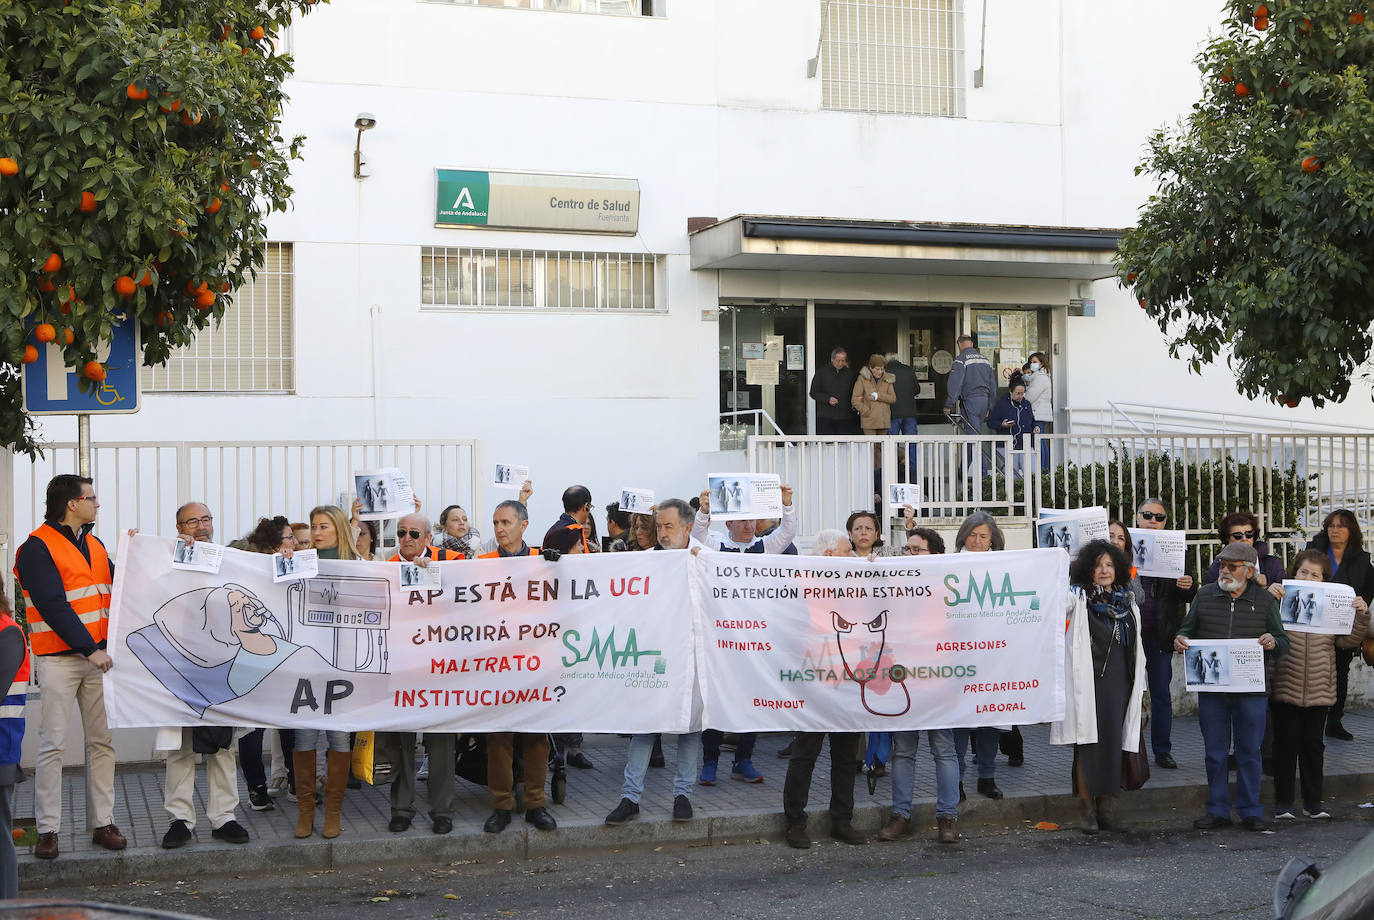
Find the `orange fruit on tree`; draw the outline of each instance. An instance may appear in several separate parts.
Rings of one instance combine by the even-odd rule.
[[[1240,97],[1244,97],[1248,95],[1250,91],[1249,87],[1242,82],[1236,82],[1234,90],[1236,95]]]
[[[132,277],[126,275],[117,277],[114,283],[114,290],[118,295],[126,298],[131,296],[137,291],[137,285]]]
[[[39,283],[39,289],[41,292],[48,293],[55,290],[55,286],[51,279],[45,278]]]
[[[1141,309],[1146,309],[1146,302],[1145,298],[1140,298],[1139,303]]]
[[[1353,25],[1360,25],[1364,23],[1365,19],[1365,14],[1361,11],[1357,11],[1349,15],[1349,23]]]
[[[56,336],[56,330],[50,323],[41,323],[36,326],[34,334],[35,338],[41,343],[49,343],[55,340]]]
[[[1268,17],[1256,17],[1254,21],[1254,28],[1259,31],[1265,31],[1269,27],[1270,21]]]
[[[38,352],[35,346],[31,345],[26,345],[24,349],[22,361],[23,364],[32,364],[38,359]]]
[[[206,212],[213,215],[217,213],[221,210],[222,204],[221,199],[214,197],[205,207]]]
[[[70,315],[73,308],[73,301],[65,301],[59,305],[59,311],[64,315]]]
[[[71,329],[64,327],[61,331],[61,337],[64,345],[71,345],[74,340],[74,335]]]
[[[106,369],[100,362],[92,360],[86,363],[83,370],[84,374],[87,378],[97,382],[105,380],[106,375]]]
[[[228,182],[222,182],[220,186],[222,192],[230,192],[231,188]]]
[[[0,157],[0,176],[11,177],[17,174],[19,170],[18,162],[13,158],[9,157]]]
[[[1126,279],[1128,283],[1134,283],[1139,276],[1138,272],[1132,271],[1127,274]]]
[[[1304,172],[1310,173],[1314,173],[1322,168],[1322,162],[1315,156],[1307,156],[1301,162],[1301,167]]]
[[[1253,13],[1254,17],[1259,18],[1267,18],[1269,15],[1269,10],[1266,4],[1261,4],[1254,8]]]
[[[152,285],[153,281],[151,274],[146,268],[136,283],[138,287],[147,287]]]
[[[250,32],[250,37],[254,40],[260,40],[264,38],[265,32],[262,26],[255,26]]]
[[[227,24],[220,26],[219,36],[218,37],[220,41],[227,41],[231,33],[231,27]]]
[[[42,271],[48,273],[54,273],[60,270],[63,263],[59,254],[54,252],[46,258],[41,267]]]
[[[226,280],[227,281],[222,282],[220,289],[221,293],[226,293],[230,291],[231,287],[230,282]]]
[[[161,311],[157,314],[156,321],[158,325],[165,328],[170,326],[173,320],[173,315],[169,312],[165,311]]]
[[[1311,32],[1311,20],[1305,17],[1302,22],[1297,26],[1298,32],[1305,35]]]
[[[159,104],[159,111],[165,114],[169,114],[181,110],[181,103],[179,99],[173,99],[170,104],[166,106]],[[166,96],[170,94],[162,94]]]
[[[88,191],[81,192],[81,200],[77,210],[83,213],[91,213],[97,210],[98,203],[93,193]]]
[[[141,88],[135,83],[129,83],[126,89],[126,94],[129,99],[137,101],[146,101],[149,97],[149,91],[145,88]]]
[[[198,293],[195,299],[197,307],[204,309],[209,309],[213,307],[216,299],[215,293],[207,290],[205,290]]]

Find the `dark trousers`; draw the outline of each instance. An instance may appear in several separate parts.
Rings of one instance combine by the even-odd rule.
[[[238,742],[239,764],[248,790],[266,786],[267,780],[262,751],[265,729],[258,728],[241,737]]]
[[[1271,702],[1271,712],[1274,740],[1274,785],[1276,805],[1282,807],[1290,806],[1294,803],[1295,777],[1300,766],[1303,805],[1310,811],[1315,811],[1321,804],[1323,796],[1324,731],[1327,719],[1327,706],[1301,707],[1287,703]]]
[[[718,762],[720,754],[720,747],[724,736],[723,732],[712,729],[707,729],[702,732],[703,763]],[[757,737],[757,733],[738,733],[734,760],[736,764],[744,760],[751,760]]]
[[[294,758],[292,754],[294,747],[295,730],[278,730],[279,742],[284,755],[288,778],[288,787],[293,791],[296,787],[295,783]]]
[[[457,735],[449,733],[427,733],[423,739],[429,758],[429,775],[427,786],[431,818],[452,816],[455,793],[454,783]],[[391,815],[412,819],[415,815],[414,800],[416,788],[415,733],[399,733],[384,733],[386,741],[392,746],[393,776],[390,793]]]
[[[1261,771],[1261,748],[1268,706],[1267,695],[1259,693],[1237,693],[1199,692],[1198,697],[1199,723],[1204,742],[1209,794],[1206,809],[1209,814],[1229,818],[1231,814],[1231,801],[1227,763],[1233,740],[1237,765],[1236,774],[1235,811],[1241,818],[1262,816],[1263,810],[1260,801]]]
[[[783,807],[788,826],[805,826],[807,819],[806,809],[816,759],[820,753],[826,733],[802,732],[795,737],[783,788]],[[854,808],[854,785],[858,770],[862,733],[830,732],[831,774],[831,794],[829,808],[833,823],[842,824],[851,822]]]
[[[515,807],[513,767],[514,737],[513,732],[487,734],[488,766],[488,784],[493,800],[493,808],[500,810],[510,810]],[[548,733],[526,733],[521,735],[522,741],[524,791],[524,805],[527,810],[545,806],[547,799],[545,787],[550,745]]]
[[[822,418],[818,416],[816,420],[816,435],[849,435],[855,433],[856,428],[854,420],[848,418],[838,419]]]
[[[1328,714],[1328,724],[1339,723],[1344,713],[1348,687],[1349,672],[1352,662],[1357,650],[1338,648],[1335,651],[1336,681],[1336,697],[1334,705],[1330,707]]]
[[[1163,652],[1158,649],[1157,640],[1153,636],[1144,638],[1142,643],[1145,653],[1147,681],[1151,700],[1151,718],[1150,725],[1151,749],[1156,757],[1171,752],[1172,703],[1171,691],[1173,652]]]

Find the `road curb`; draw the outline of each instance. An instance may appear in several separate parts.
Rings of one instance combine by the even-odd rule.
[[[781,839],[786,826],[780,810],[701,815],[681,824],[665,818],[610,827],[598,822],[566,823],[547,833],[516,824],[497,835],[481,833],[435,835],[418,828],[401,835],[361,838],[348,835],[330,841],[317,836],[289,843],[232,845],[217,842],[195,843],[176,851],[147,846],[123,851],[78,853],[51,861],[19,856],[19,880],[23,890],[239,875],[407,863],[444,863],[489,857],[525,858],[563,851],[620,848],[667,843],[721,845],[749,839]],[[1078,798],[1069,794],[1017,796],[994,801],[975,794],[960,806],[959,828],[1004,828],[1045,821],[1069,827],[1078,819]],[[1176,815],[1182,829],[1205,810],[1206,785],[1148,786],[1123,797],[1120,810],[1129,820],[1162,822]],[[1339,814],[1374,796],[1374,773],[1327,776],[1324,789],[1329,802],[1340,803]],[[863,833],[874,834],[891,815],[888,802],[857,803],[852,824]],[[935,804],[927,802],[914,805],[912,817],[917,837],[935,827]],[[829,816],[823,811],[809,815],[808,830],[816,840],[829,834]],[[1266,779],[1265,800],[1272,800],[1271,783]]]

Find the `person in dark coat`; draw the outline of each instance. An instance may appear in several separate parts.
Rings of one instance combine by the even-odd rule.
[[[1223,546],[1235,541],[1241,541],[1254,545],[1259,559],[1259,572],[1256,576],[1256,583],[1263,588],[1282,583],[1285,577],[1284,565],[1280,559],[1270,553],[1267,544],[1262,540],[1259,522],[1256,516],[1248,512],[1238,511],[1226,515],[1218,523],[1217,532]],[[1217,582],[1220,562],[1215,559],[1202,581],[1203,585]]]
[[[829,364],[818,369],[811,383],[809,394],[816,403],[816,434],[821,435],[844,435],[857,433],[857,419],[851,405],[851,396],[857,374],[848,367],[846,350],[840,346],[832,350]]]
[[[889,435],[918,435],[918,411],[916,399],[918,385],[913,368],[900,361],[895,351],[886,355],[886,371],[893,376],[896,401],[890,408]],[[902,482],[910,482],[909,471],[915,470],[917,465],[917,447],[913,444],[908,446],[907,457],[898,454],[899,468],[899,477]]]
[[[1374,569],[1370,555],[1363,547],[1361,529],[1353,513],[1345,508],[1330,513],[1323,522],[1321,530],[1305,548],[1326,554],[1331,561],[1334,572],[1330,581],[1350,586],[1368,605],[1374,600]],[[1349,741],[1355,737],[1341,724],[1348,689],[1349,669],[1356,650],[1337,648],[1336,653],[1336,701],[1328,712],[1325,733],[1327,737]]]

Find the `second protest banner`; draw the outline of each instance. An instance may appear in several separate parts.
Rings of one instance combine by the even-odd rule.
[[[1069,556],[1060,550],[1039,550],[876,559],[700,553],[695,571],[702,600],[704,725],[725,731],[877,731],[1028,724],[1063,718],[1064,644]]]

